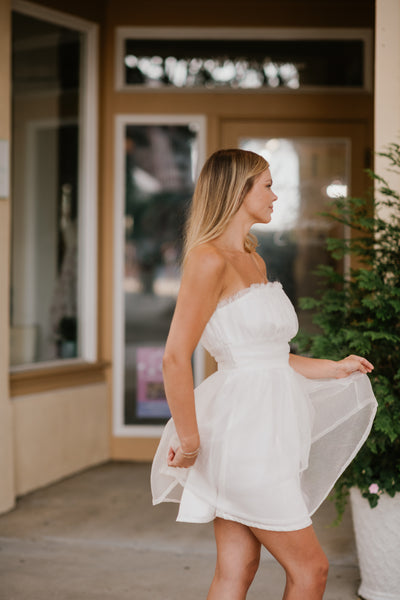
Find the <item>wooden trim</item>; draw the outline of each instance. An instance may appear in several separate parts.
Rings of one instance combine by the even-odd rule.
[[[58,389],[76,387],[101,382],[106,382],[106,371],[110,366],[111,363],[103,361],[95,363],[81,363],[48,367],[41,369],[33,369],[10,374],[10,396],[12,397],[33,394]]]
[[[65,13],[60,7],[60,11],[57,5],[56,9],[50,8],[37,3],[26,0],[12,0],[11,5],[11,9],[37,19],[60,25],[65,27],[78,30],[82,32],[87,32],[93,27],[94,23],[81,17]]]
[[[107,25],[118,26],[125,25],[153,27],[157,26],[186,27],[283,27],[287,28],[312,27],[318,28],[335,27],[374,27],[374,0],[368,0],[299,0],[249,0],[245,3],[241,0],[218,1],[206,0],[199,2],[184,2],[180,0],[154,0],[150,2],[128,2],[124,0],[113,0],[107,3],[106,15]]]
[[[365,92],[342,94],[312,94],[308,93],[278,94],[271,94],[267,97],[262,94],[239,94],[230,96],[225,93],[206,95],[202,94],[182,93],[173,97],[161,94],[131,94],[119,92],[115,92],[113,96],[113,111],[110,116],[114,119],[116,114],[136,113],[193,114],[204,114],[208,120],[213,117],[218,120],[231,118],[252,119],[274,119],[298,122],[305,120],[324,121],[362,120],[367,119],[371,124],[373,100],[372,94]],[[109,141],[103,151],[109,155],[111,146]],[[110,170],[111,158],[108,158],[107,175]],[[113,122],[107,124],[113,133]]]

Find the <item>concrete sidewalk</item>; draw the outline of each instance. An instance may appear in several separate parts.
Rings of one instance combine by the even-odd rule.
[[[89,470],[21,498],[15,510],[0,517],[0,600],[205,600],[214,569],[215,555],[212,526],[176,523],[177,505],[168,503],[152,508],[149,487],[150,466],[146,464],[113,462]],[[340,527],[330,528],[335,513],[332,503],[327,501],[313,518],[314,525],[331,565],[325,600],[355,600],[359,576],[349,512]],[[248,595],[248,600],[279,600],[283,594],[284,574],[280,567],[265,551],[259,571]]]

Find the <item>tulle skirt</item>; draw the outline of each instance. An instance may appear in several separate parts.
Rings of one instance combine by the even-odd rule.
[[[152,465],[151,480],[153,504],[168,501],[180,503],[177,520],[187,522],[208,522],[218,517],[269,530],[286,531],[301,529],[311,524],[311,516],[326,497],[337,479],[354,457],[368,436],[376,410],[376,402],[368,377],[357,372],[343,379],[307,379],[288,366],[273,368],[245,368],[220,370],[209,377],[195,389],[196,412],[201,442],[201,450],[195,464],[188,469],[168,467],[167,454],[170,447],[176,448],[179,444],[173,420],[169,420],[165,428]]]

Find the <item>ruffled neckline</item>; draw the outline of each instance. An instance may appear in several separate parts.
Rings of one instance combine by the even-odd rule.
[[[233,303],[247,295],[254,290],[271,287],[283,287],[279,281],[270,282],[269,280],[268,282],[254,283],[247,287],[239,290],[233,294],[224,298],[218,302],[215,310],[218,310]]]

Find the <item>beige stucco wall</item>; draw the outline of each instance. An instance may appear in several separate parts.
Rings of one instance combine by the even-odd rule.
[[[15,451],[16,494],[20,495],[95,464],[105,461],[109,458],[108,414],[107,405],[107,386],[105,382],[89,385],[13,398]]]
[[[399,0],[376,0],[376,27],[375,60],[375,151],[380,153],[387,144],[393,142],[400,143],[400,4]],[[375,171],[386,178],[391,186],[400,192],[400,174],[391,173],[387,171],[388,161],[381,157],[375,156]]]
[[[9,351],[9,331],[8,327],[9,309],[9,250],[10,228],[10,204],[8,198],[0,198],[0,484],[0,512],[7,510],[14,505],[14,472],[12,428],[12,406],[9,398],[8,375]],[[10,141],[10,0],[0,0],[0,139]]]
[[[16,497],[93,465],[108,460],[110,456],[108,385],[106,381],[43,392],[10,398],[9,379],[9,312],[10,280],[10,228],[12,193],[11,189],[10,198],[0,198],[0,514],[14,507]],[[11,81],[10,64],[11,11],[10,0],[0,0],[0,139],[10,140],[11,111],[10,102]]]

